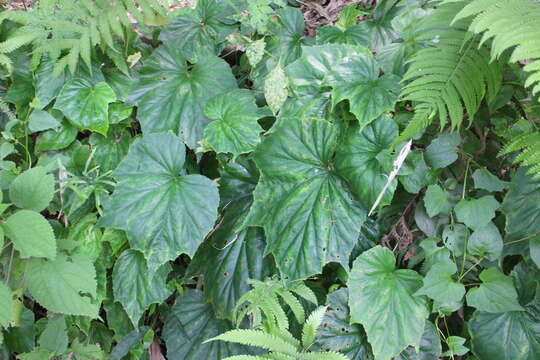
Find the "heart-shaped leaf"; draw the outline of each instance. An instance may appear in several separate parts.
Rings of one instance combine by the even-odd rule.
[[[145,62],[141,70],[139,82],[130,96],[130,101],[138,105],[138,117],[144,133],[172,131],[181,137],[190,148],[194,149],[203,137],[203,131],[205,127],[211,120],[204,115],[204,108],[209,99],[233,89],[237,87],[235,79],[228,64],[223,60],[215,56],[204,56],[198,62],[188,63],[187,58],[180,48],[168,45],[159,47]]]
[[[377,246],[361,254],[355,261],[349,277],[348,287],[350,292],[349,303],[351,311],[352,322],[362,324],[366,330],[369,342],[372,347],[376,360],[389,360],[398,354],[410,345],[417,347],[421,340],[425,325],[425,321],[429,314],[424,297],[414,295],[422,285],[422,277],[413,270],[395,269],[396,258],[390,249]]]
[[[341,262],[348,267],[348,258],[357,240],[361,226],[366,216],[365,210],[354,198],[334,167],[333,161],[338,132],[335,126],[324,120],[308,119],[304,120],[287,119],[262,142],[253,154],[253,158],[261,172],[261,177],[254,194],[254,203],[246,223],[264,227],[267,238],[267,252],[273,252],[278,265],[285,275],[292,279],[301,279],[320,272],[324,264],[331,261]]]
[[[147,260],[150,273],[154,273],[166,261],[174,259],[183,253],[193,256],[204,237],[212,228],[216,219],[219,196],[216,186],[206,177],[199,175],[184,175],[185,147],[178,137],[170,134],[151,134],[136,140],[131,147],[127,155],[114,173],[119,182],[111,199],[104,207],[104,216],[100,220],[101,224],[126,231],[132,248],[143,252]]]
[[[81,78],[75,78],[66,83],[62,89],[56,100],[54,108],[60,110],[72,124],[82,130],[91,130],[106,136],[109,127],[108,114],[108,104],[116,101],[116,96],[112,88],[105,82],[92,83],[91,81]]]

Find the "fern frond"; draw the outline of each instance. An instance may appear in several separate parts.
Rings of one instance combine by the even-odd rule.
[[[249,329],[237,329],[235,330],[231,330],[211,339],[204,341],[206,342],[218,340],[240,344],[244,345],[258,347],[273,352],[281,353],[292,356],[297,356],[297,350],[294,346],[278,337],[259,330]]]
[[[302,281],[291,283],[288,287],[289,290],[300,297],[316,305],[317,305],[317,298],[314,292]]]
[[[272,331],[272,334],[278,337],[294,346],[296,348],[301,348],[301,344],[299,340],[294,337],[287,329],[283,329],[277,328]]]
[[[316,332],[318,328],[321,324],[324,316],[326,312],[327,308],[326,306],[322,306],[313,311],[310,315],[307,320],[304,324],[302,332],[302,342],[304,349],[309,349],[313,343],[316,336]]]
[[[251,280],[247,282],[252,285],[253,289],[246,293],[238,301],[234,313],[235,315],[233,320],[238,326],[246,314],[250,313],[254,314],[253,325],[258,326],[261,322],[257,322],[255,318],[255,314],[262,312],[268,322],[271,323],[267,325],[271,328],[289,329],[289,325],[287,316],[280,303],[279,298],[281,298],[291,309],[294,315],[300,323],[304,323],[305,317],[304,310],[300,302],[294,294],[307,298],[310,301],[316,301],[315,294],[302,282],[296,282],[292,284],[285,284],[280,281],[274,279],[265,281]],[[257,317],[257,320],[263,320]]]
[[[411,81],[402,90],[401,99],[411,101],[415,104],[415,113],[412,120],[394,144],[407,140],[434,121],[437,115],[439,120],[441,129],[445,128],[449,120],[451,130],[459,129],[466,113],[471,122],[485,96],[491,99],[496,95],[501,85],[502,77],[498,62],[491,62],[489,51],[484,47],[479,46],[478,40],[469,36],[464,21],[452,27],[450,22],[464,5],[464,1],[454,1],[445,3],[435,10],[427,20],[420,25],[421,31],[420,40],[425,41],[426,47],[420,50],[408,60],[409,68],[402,81]]]
[[[266,358],[264,357],[248,355],[235,355],[237,356],[226,357],[228,358],[224,358],[221,360],[266,360]]]
[[[493,59],[500,57],[507,49],[513,49],[510,59],[511,62],[526,61],[533,61],[523,69],[530,73],[524,87],[532,87],[533,96],[540,92],[540,4],[532,0],[473,0],[456,15],[454,21],[458,21],[465,18],[474,17],[469,27],[469,31],[478,34],[482,34],[482,43],[492,39],[491,53]]]
[[[498,156],[504,156],[517,151],[521,151],[521,153],[513,159],[513,163],[529,167],[528,172],[530,174],[535,178],[540,179],[540,132],[534,131],[535,132],[530,132],[520,135],[503,147]]]
[[[303,323],[305,320],[305,313],[303,308],[299,300],[289,291],[281,291],[279,294],[284,301],[291,309],[291,310],[298,321],[299,323]]]
[[[36,69],[43,54],[48,54],[51,59],[58,62],[55,66],[55,75],[60,73],[67,67],[74,73],[80,58],[90,67],[91,56],[95,46],[100,45],[106,55],[116,51],[115,39],[124,40],[125,30],[131,29],[132,24],[128,17],[128,13],[139,22],[166,17],[169,9],[167,1],[157,0],[42,0],[37,7],[30,11],[17,10],[0,12],[0,24],[6,19],[22,25],[15,36],[0,44],[4,49],[1,53],[8,53],[21,46],[21,40],[23,44],[32,43],[34,47],[33,54],[32,69]],[[113,61],[116,65],[125,64],[117,56]],[[127,73],[127,66],[119,66],[120,70]]]

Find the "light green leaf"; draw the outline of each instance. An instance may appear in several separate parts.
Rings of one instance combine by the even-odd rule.
[[[183,141],[192,149],[196,148],[198,143],[203,137],[203,130],[210,121],[204,114],[204,108],[209,99],[238,87],[235,79],[228,64],[223,60],[215,56],[205,56],[195,63],[189,64],[184,54],[179,47],[169,46],[164,45],[155,50],[142,66],[139,82],[130,96],[130,101],[138,105],[137,115],[144,134],[171,131],[180,136]]]
[[[120,256],[115,263],[112,276],[114,297],[116,301],[120,302],[126,311],[134,326],[136,327],[140,318],[148,307],[154,303],[162,303],[171,293],[166,286],[166,282],[167,276],[171,269],[168,264],[163,265],[153,274],[149,273],[143,253],[133,250],[126,250]]]
[[[425,298],[413,295],[422,285],[422,278],[415,271],[395,268],[395,255],[388,249],[377,246],[361,254],[354,262],[350,275],[348,285],[350,293],[349,303],[352,317],[350,321],[362,324],[366,330],[376,360],[388,360],[397,355],[409,345],[418,346],[424,331],[425,321],[429,314]]]
[[[267,238],[267,252],[273,252],[279,267],[291,280],[304,278],[320,272],[325,263],[332,261],[341,262],[348,267],[348,257],[354,246],[359,234],[359,229],[366,216],[364,208],[357,203],[340,177],[340,172],[333,169],[334,150],[337,144],[338,132],[334,125],[324,120],[309,119],[309,120],[288,119],[261,143],[254,153],[253,158],[261,172],[261,177],[254,194],[254,204],[245,224],[264,227]]]
[[[320,44],[332,43],[337,44],[342,44],[357,45],[367,47],[369,46],[370,40],[369,34],[366,28],[360,25],[352,26],[343,30],[336,26],[326,25],[317,29],[317,42]]]
[[[39,212],[45,209],[53,199],[55,182],[52,174],[47,174],[46,168],[40,167],[34,167],[23,172],[14,179],[9,188],[10,200],[18,207]]]
[[[465,343],[467,339],[457,336],[450,336],[446,338],[446,343],[449,349],[444,353],[441,355],[446,356],[448,356],[452,358],[455,356],[462,356],[466,354],[469,350],[468,348],[464,346],[464,342]]]
[[[481,257],[485,257],[492,261],[494,261],[498,259],[502,252],[503,246],[503,239],[498,229],[494,224],[490,222],[486,226],[478,228],[472,233],[467,244],[467,249],[470,254]]]
[[[0,326],[5,327],[3,328],[8,328],[10,324],[13,317],[13,307],[12,292],[10,288],[2,281],[0,281]]]
[[[109,127],[108,116],[108,104],[116,101],[116,96],[112,88],[106,82],[99,82],[94,84],[88,80],[80,78],[75,78],[66,83],[58,96],[54,106],[55,109],[61,110],[68,120],[74,125],[82,130],[90,130],[106,136]]]
[[[254,41],[249,44],[246,49],[246,55],[251,66],[254,67],[261,61],[265,53],[266,41],[265,43],[264,39],[261,39]]]
[[[344,59],[333,69],[332,83],[333,87],[332,96],[332,107],[343,100],[349,100],[350,111],[355,115],[359,122],[360,130],[387,111],[393,110],[395,104],[398,98],[400,87],[400,78],[391,74],[386,74],[380,77],[380,67],[374,58],[371,54],[361,54],[361,55]]]
[[[178,297],[175,303],[168,313],[162,333],[162,338],[165,342],[167,347],[167,354],[169,359],[217,359],[239,354],[247,354],[252,353],[247,348],[235,344],[218,341],[203,342],[234,328],[229,321],[216,319],[211,305],[204,298],[201,292],[191,289],[187,289],[182,296]]]
[[[346,29],[353,26],[358,23],[358,18],[362,15],[368,14],[364,11],[362,11],[357,9],[358,5],[354,3],[347,6],[340,11],[339,15],[339,19],[336,23],[336,26],[341,29]]]
[[[457,150],[457,146],[460,144],[461,140],[459,133],[447,133],[441,135],[432,141],[430,145],[426,148],[425,157],[426,161],[431,167],[435,169],[447,167],[458,159]]]
[[[348,304],[349,297],[347,288],[342,288],[327,295],[327,301],[328,309],[323,320],[323,326],[319,327],[316,340],[312,349],[321,351],[328,350],[342,353],[347,356],[352,360],[362,360],[372,358],[371,351],[364,329],[359,324],[350,324],[350,312]]]
[[[434,265],[441,262],[445,262],[450,260],[450,252],[448,248],[442,246],[438,246],[439,239],[431,237],[433,238],[426,238],[420,243],[420,247],[424,250],[425,256],[425,263],[423,267],[424,271],[429,271],[432,267]]]
[[[183,253],[193,256],[204,237],[212,228],[216,219],[219,196],[216,186],[206,177],[199,175],[184,175],[185,147],[178,137],[170,134],[150,134],[138,139],[131,146],[128,154],[120,164],[114,174],[119,182],[110,200],[104,207],[104,216],[100,220],[100,225],[121,229],[127,232],[131,248],[142,252],[147,260],[150,273],[154,273],[162,264],[177,257]]]
[[[260,126],[257,121],[261,116],[261,112],[257,106],[251,91],[244,89],[237,89],[225,94],[219,95],[210,100],[206,105],[205,110],[205,115],[210,119],[214,120],[204,129],[204,139],[216,152],[227,153],[231,153],[235,156],[245,153],[253,151],[260,140],[259,134],[263,130]]]
[[[47,320],[47,324],[45,328],[41,334],[39,338],[39,344],[40,348],[45,349],[53,353],[58,355],[62,354],[67,350],[68,342],[68,337],[66,329],[66,324],[65,320],[63,316],[56,316]]]
[[[414,295],[425,295],[436,301],[443,302],[459,302],[465,293],[465,289],[464,285],[455,281],[452,277],[457,271],[455,263],[450,260],[445,260],[433,264],[423,280],[423,286]]]
[[[392,169],[393,158],[388,151],[399,131],[397,124],[389,116],[382,116],[360,131],[358,126],[351,128],[345,140],[338,149],[336,156],[336,170],[342,174],[349,184],[364,207],[371,208],[388,179],[388,175]],[[382,207],[390,203],[398,182],[394,179],[382,199],[381,203]]]
[[[480,279],[482,283],[479,287],[470,289],[466,296],[468,306],[474,307],[480,311],[494,313],[500,313],[514,311],[521,311],[525,309],[518,303],[518,295],[512,280],[512,278],[506,276],[497,269],[493,267],[482,271],[480,274]]]
[[[96,273],[93,265],[91,261],[85,257],[79,256],[70,259],[64,255],[59,254],[55,260],[30,259],[26,271],[26,279],[29,291],[33,298],[49,311],[63,314],[74,315],[82,315],[94,318],[98,317],[99,305],[92,302],[97,296],[96,292],[97,288]]]
[[[540,319],[537,306],[526,311],[516,311],[500,313],[489,313],[480,311],[476,311],[468,323],[469,332],[471,336],[472,352],[481,360],[536,360],[540,358]]]
[[[412,194],[417,194],[426,186],[435,183],[437,178],[432,169],[428,167],[424,159],[424,154],[416,151],[411,151],[409,154],[407,159],[400,170],[399,175],[399,179],[406,191]]]
[[[279,63],[268,75],[265,80],[264,87],[264,94],[268,105],[274,114],[277,114],[286,100],[288,96],[288,80],[283,69]]]
[[[47,350],[45,349],[36,348],[31,352],[20,354],[17,355],[17,358],[21,360],[46,360],[51,359],[54,355]]]
[[[317,330],[320,326],[323,320],[323,318],[327,309],[327,306],[321,306],[314,310],[307,319],[303,325],[302,334],[302,345],[305,349],[309,349],[312,345],[315,340]]]
[[[486,169],[482,168],[483,169],[476,169],[472,176],[474,181],[474,185],[476,189],[484,189],[491,192],[495,192],[502,191],[508,188],[508,183],[501,180]]]
[[[40,110],[34,110],[29,117],[28,123],[28,127],[31,132],[37,132],[59,127],[61,123],[54,117],[46,111]]]
[[[78,339],[75,339],[72,343],[70,349],[69,349],[73,354],[75,360],[105,360],[106,356],[104,352],[100,348],[100,347],[94,344],[86,344],[80,343]]]
[[[424,202],[427,213],[431,218],[440,214],[448,215],[452,209],[452,207],[449,201],[449,197],[439,185],[429,185],[424,198]]]
[[[52,259],[56,258],[56,239],[52,227],[44,217],[40,214],[30,210],[21,210],[8,217],[3,225],[6,235],[12,240],[13,244],[19,253],[21,258],[38,257],[42,257]]]
[[[462,256],[465,250],[466,246],[470,233],[466,226],[462,224],[446,225],[445,227],[442,236],[445,246],[456,256]]]
[[[483,227],[489,224],[491,220],[495,217],[495,212],[500,206],[499,202],[491,195],[487,195],[477,199],[463,199],[459,201],[454,210],[456,214],[458,221],[463,223],[473,230]]]

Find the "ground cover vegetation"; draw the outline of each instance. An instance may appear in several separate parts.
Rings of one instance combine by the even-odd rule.
[[[68,359],[229,360],[540,360],[540,2],[533,0],[388,0],[384,1],[290,0],[43,0],[5,3],[0,18],[0,358],[28,360]]]

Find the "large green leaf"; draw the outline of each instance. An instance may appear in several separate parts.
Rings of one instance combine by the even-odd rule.
[[[162,264],[184,253],[192,257],[204,237],[212,228],[216,219],[219,196],[216,186],[206,177],[199,175],[184,175],[185,147],[178,137],[170,134],[150,134],[136,140],[131,147],[127,155],[114,173],[119,182],[111,199],[104,207],[104,216],[100,220],[101,224],[126,231],[132,248],[143,252],[148,262],[149,271],[153,273]]]
[[[21,210],[9,216],[3,224],[6,236],[12,240],[14,246],[19,252],[21,258],[38,257],[42,257],[52,259],[56,258],[56,239],[52,227],[42,215],[34,211],[28,210]]]
[[[350,292],[349,303],[351,309],[352,321],[363,325],[366,330],[376,360],[388,360],[397,355],[409,345],[418,346],[424,331],[425,321],[429,314],[425,298],[421,296],[414,296],[415,292],[419,290],[422,285],[422,277],[414,271],[395,268],[396,259],[391,250],[380,246],[376,246],[360,255],[355,261],[349,277],[348,287]]]
[[[370,41],[368,32],[366,28],[360,25],[356,25],[349,27],[346,29],[340,29],[339,27],[330,25],[320,27],[317,31],[317,42],[320,44],[330,43],[341,44],[358,45],[368,47]]]
[[[327,300],[328,309],[323,319],[322,324],[317,331],[317,335],[313,350],[319,350],[341,352],[347,356],[352,360],[367,360],[372,359],[371,348],[368,342],[364,329],[359,324],[350,324],[350,313],[348,303],[349,296],[347,288],[342,288],[328,295]]]
[[[36,167],[27,170],[18,175],[9,187],[10,199],[17,207],[39,212],[45,209],[52,200],[54,193],[54,184],[55,184],[53,175],[47,174],[47,170],[43,167]]]
[[[48,318],[46,326],[39,338],[39,342],[40,348],[45,349],[55,354],[63,354],[67,350],[68,342],[68,337],[66,329],[66,323],[64,317],[58,315],[53,318]]]
[[[204,139],[213,150],[224,153],[230,152],[235,156],[252,151],[260,141],[259,135],[262,129],[256,120],[263,116],[255,102],[255,98],[249,90],[243,89],[237,89],[225,94],[219,95],[210,100],[206,105],[205,110],[205,114],[208,118],[213,120],[204,130]]]
[[[432,322],[426,321],[424,332],[418,349],[412,346],[407,347],[404,351],[397,356],[394,360],[439,360],[442,352],[441,340],[436,327]]]
[[[288,6],[275,11],[276,16],[273,21],[269,26],[269,32],[272,36],[268,37],[266,51],[278,62],[286,66],[299,58],[303,54],[302,46],[310,44],[312,39],[304,36],[305,27],[303,13],[297,8]]]
[[[109,131],[109,133],[106,137],[99,134],[92,134],[89,139],[89,142],[94,153],[95,162],[99,165],[100,171],[102,173],[115,169],[128,152],[131,141],[131,137],[128,131],[123,129],[117,129],[113,127]]]
[[[51,61],[48,57],[44,57],[37,68],[34,73],[35,85],[35,95],[39,102],[36,108],[38,109],[42,109],[46,107],[54,100],[61,90],[65,82],[71,79],[71,74],[67,69],[57,76],[53,76],[54,61]]]
[[[471,235],[467,243],[467,249],[470,254],[481,257],[485,257],[490,260],[493,261],[497,260],[501,254],[503,249],[503,239],[496,225],[491,222],[484,226],[476,229]]]
[[[336,127],[327,121],[312,119],[301,120],[295,119],[288,119],[261,143],[254,153],[253,158],[261,172],[261,177],[254,194],[254,204],[248,217],[247,224],[264,227],[267,238],[267,251],[273,253],[278,265],[285,275],[292,279],[301,279],[320,272],[325,263],[333,261],[343,263],[347,268],[349,255],[353,248],[366,215],[364,209],[355,199],[334,169],[333,159],[338,135]]]
[[[10,288],[2,281],[0,283],[0,326],[7,328],[11,322],[13,315],[13,307],[12,292]]]
[[[519,311],[500,313],[491,313],[476,311],[468,324],[469,331],[471,335],[472,350],[479,360],[536,360],[540,358],[540,320],[538,308],[531,308],[526,311]]]
[[[65,148],[69,146],[75,140],[77,136],[78,130],[75,126],[71,125],[68,121],[64,119],[58,129],[54,129],[48,130],[44,132],[39,135],[36,142],[36,146],[35,150],[38,152],[54,150],[60,150]]]
[[[371,54],[363,54],[359,56],[347,57],[333,69],[333,77],[332,81],[334,88],[332,95],[332,102],[333,106],[343,100],[349,100],[350,111],[355,115],[359,122],[361,129],[380,116],[385,112],[393,109],[398,97],[400,89],[400,78],[392,74],[386,74],[380,77],[381,68],[374,58]]]
[[[112,276],[114,296],[115,300],[121,303],[132,322],[135,327],[144,312],[151,304],[163,302],[171,293],[166,286],[166,278],[171,269],[169,265],[165,264],[160,267],[153,276],[148,271],[147,265],[143,254],[135,250],[130,249],[123,252],[117,260],[115,264]]]
[[[113,90],[107,83],[103,82],[93,83],[86,79],[80,78],[76,78],[66,82],[56,100],[54,107],[62,112],[71,123],[82,130],[91,130],[106,135],[109,127],[108,116],[108,104],[116,101],[116,96]]]
[[[137,114],[144,133],[171,131],[180,136],[190,148],[195,148],[203,136],[204,127],[211,121],[204,114],[204,107],[210,98],[236,88],[236,82],[229,66],[225,61],[215,56],[206,56],[190,65],[179,47],[165,45],[158,48],[145,62],[140,71],[139,82],[130,96],[130,101],[139,105]]]
[[[458,220],[474,230],[484,227],[490,223],[495,216],[495,212],[500,206],[499,202],[491,195],[487,195],[477,199],[463,199],[459,201],[454,210]]]
[[[214,341],[202,344],[204,341],[223,333],[233,328],[229,321],[216,319],[212,307],[204,298],[201,292],[194,290],[186,290],[182,296],[177,298],[175,304],[170,310],[166,319],[162,335],[167,347],[167,356],[169,360],[214,359],[218,359],[237,354],[243,354],[250,353],[244,347],[229,343],[218,341]]]
[[[381,117],[360,131],[358,126],[353,127],[345,140],[338,149],[336,156],[336,168],[348,182],[361,203],[367,208],[371,208],[388,180],[388,175],[392,169],[392,156],[387,152],[399,132],[397,124],[390,118],[386,116]],[[382,207],[390,203],[397,185],[397,180],[393,180],[382,199],[381,203]]]
[[[504,181],[501,181],[498,177],[494,175],[486,169],[482,168],[483,169],[477,169],[472,175],[474,181],[474,185],[476,189],[484,189],[491,192],[502,191],[508,188],[508,183]]]
[[[191,263],[188,272],[195,275],[202,274],[204,283],[204,296],[212,304],[216,317],[232,319],[234,308],[239,298],[252,288],[247,282],[248,279],[264,280],[265,275],[269,275],[269,263],[264,260],[264,236],[261,228],[250,228],[237,231],[251,204],[251,199],[243,199],[228,205],[219,227],[206,242],[200,246]]]
[[[319,107],[324,107],[328,106],[330,102],[331,86],[336,83],[331,80],[334,78],[333,69],[340,63],[350,57],[359,57],[367,53],[367,49],[344,45],[330,44],[316,46],[304,47],[302,56],[293,63],[286,67],[286,71],[287,75],[290,79],[292,94],[298,98],[301,103],[312,101],[320,102]]]
[[[100,305],[93,302],[97,295],[97,286],[95,269],[92,263],[89,259],[82,256],[78,256],[70,259],[64,255],[60,254],[53,260],[31,259],[27,265],[26,274],[26,280],[29,291],[33,298],[49,311],[64,314],[89,316],[93,318],[97,318]]]
[[[440,214],[448,215],[452,209],[449,199],[449,195],[438,185],[429,185],[424,198],[424,202],[427,214],[431,217],[434,217]]]
[[[468,305],[474,307],[482,312],[499,313],[513,311],[519,311],[524,310],[518,301],[518,295],[513,283],[512,278],[506,276],[496,268],[491,268],[483,270],[479,277],[482,283],[478,288],[473,288],[469,290],[466,297]]]
[[[512,178],[509,190],[504,199],[501,210],[506,216],[506,224],[507,240],[518,240],[529,236],[532,234],[540,234],[540,201],[537,200],[540,198],[540,181],[534,179],[531,175],[527,174],[527,169],[521,167]]]
[[[423,286],[416,293],[416,295],[425,295],[439,302],[459,302],[465,293],[465,289],[464,285],[453,280],[452,277],[457,271],[457,266],[451,260],[447,259],[433,264],[423,280]]]
[[[184,7],[177,11],[171,21],[170,25],[165,26],[160,35],[160,40],[180,50],[191,63],[210,55],[218,55],[224,46],[225,38],[230,34],[235,31],[236,27],[225,23],[229,8],[227,1],[217,0],[199,0],[195,9],[188,7]]]
[[[426,148],[425,157],[426,162],[433,168],[435,169],[447,167],[458,159],[457,148],[461,141],[459,133],[447,133],[441,135],[432,141],[430,145]]]

